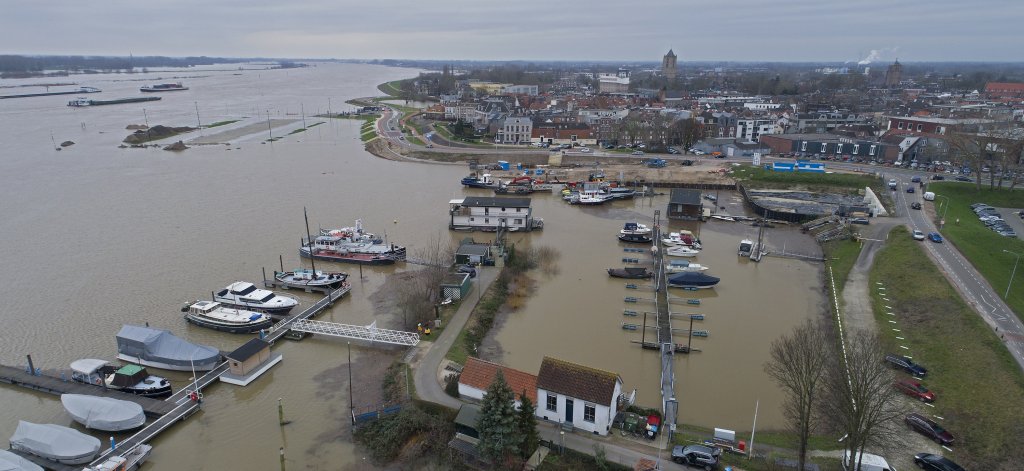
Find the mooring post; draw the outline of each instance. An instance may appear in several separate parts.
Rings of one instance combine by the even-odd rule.
[[[30,354],[29,354],[27,355],[26,355],[28,363],[28,372],[31,376],[35,374],[35,369],[33,363],[32,358]]]
[[[114,437],[112,436],[110,436],[110,442],[111,450],[116,450],[116,442]]]
[[[280,467],[281,471],[285,471],[285,454],[284,449],[282,446],[279,450],[280,456]]]

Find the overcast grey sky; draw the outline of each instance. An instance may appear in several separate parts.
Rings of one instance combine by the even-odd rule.
[[[0,0],[0,54],[141,55],[255,57],[456,59],[499,60],[658,60],[671,46],[681,60],[792,61],[859,61],[874,53],[879,61],[889,62],[898,56],[902,61],[1024,61],[1023,0],[502,0],[363,0],[156,0]]]

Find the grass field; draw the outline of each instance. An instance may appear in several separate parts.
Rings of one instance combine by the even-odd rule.
[[[946,224],[941,231],[944,237],[954,244],[1000,295],[1005,294],[1017,256],[1003,251],[1004,250],[1024,255],[1024,239],[1003,237],[984,226],[968,206],[973,203],[986,203],[998,208],[1024,208],[1024,190],[1009,191],[1004,189],[990,190],[985,187],[979,192],[973,184],[947,182],[930,184],[927,189],[936,193],[935,207],[939,216],[945,211]],[[1017,285],[1011,288],[1006,302],[1020,318],[1024,312],[1024,278],[1013,281]],[[1002,211],[1003,218],[1014,218],[1019,216],[1007,211]]]
[[[400,85],[403,80],[395,80],[397,81],[388,82],[378,85],[378,89],[382,92],[392,97],[399,97],[401,94],[401,90]]]
[[[734,176],[738,179],[743,179],[757,182],[814,185],[853,188],[863,188],[867,186],[877,186],[884,190],[883,182],[877,177],[867,175],[836,173],[797,173],[768,171],[761,167],[745,166],[735,167]]]
[[[886,246],[878,255],[870,275],[871,287],[883,282],[889,300],[883,302],[876,290],[872,293],[876,317],[882,327],[882,336],[891,351],[908,354],[930,370],[924,384],[936,393],[935,408],[920,406],[927,413],[945,418],[942,422],[957,438],[951,458],[969,469],[1016,469],[1024,460],[1024,449],[1016,445],[1024,439],[1024,376],[996,335],[961,299],[924,252],[921,244],[932,243],[913,241],[904,227],[893,229]],[[885,305],[890,305],[895,316],[886,314]],[[895,325],[899,333],[890,330]]]
[[[826,243],[823,247],[824,253],[832,270],[836,285],[837,290],[841,292],[850,271],[856,262],[861,250],[861,243],[851,240],[839,240]]]

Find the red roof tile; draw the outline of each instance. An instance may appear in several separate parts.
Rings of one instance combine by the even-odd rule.
[[[459,382],[471,387],[486,391],[493,382],[499,368],[518,400],[522,391],[526,390],[526,394],[536,406],[537,382],[537,376],[476,358],[469,357],[462,371]]]

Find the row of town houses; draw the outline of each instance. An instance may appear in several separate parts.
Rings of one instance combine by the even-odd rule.
[[[751,155],[756,152],[802,156],[837,156],[889,161],[941,159],[949,150],[945,137],[952,130],[980,132],[996,124],[1020,120],[1024,111],[1021,106],[1007,106],[989,93],[958,97],[921,94],[905,95],[889,112],[858,113],[822,106],[773,103],[772,97],[722,94],[688,95],[680,99],[679,94],[662,90],[655,95],[634,93],[617,95],[538,95],[536,86],[502,84],[492,92],[499,93],[471,99],[458,95],[441,95],[440,102],[427,110],[426,117],[438,120],[460,121],[475,128],[476,132],[490,136],[499,144],[524,145],[561,145],[582,146],[636,144],[678,146],[683,144],[680,123],[687,120],[697,134],[691,145],[706,152]]]

